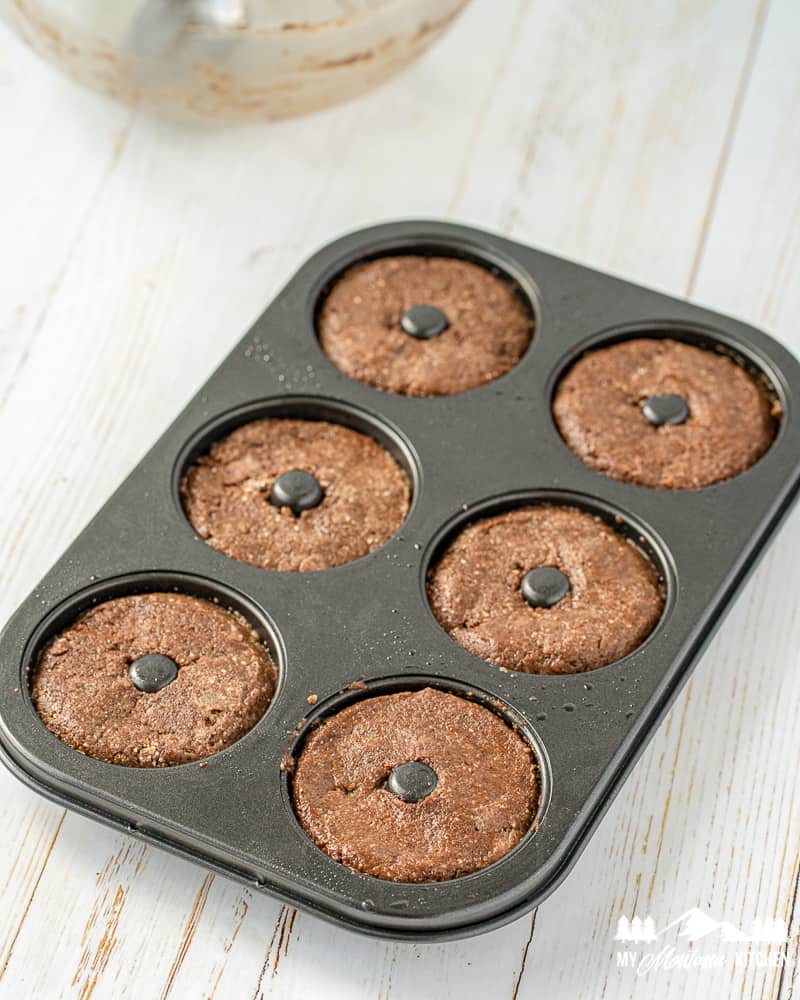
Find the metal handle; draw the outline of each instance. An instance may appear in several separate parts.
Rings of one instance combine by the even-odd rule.
[[[205,27],[211,27],[221,30],[240,30],[248,26],[247,0],[192,0],[188,5],[191,9],[189,24],[201,24]]]
[[[180,58],[184,51],[192,52],[199,37],[216,36],[223,38],[233,38],[249,25],[247,0],[143,0],[126,39],[126,48],[138,58],[148,60],[148,74],[155,72],[166,78],[175,74],[177,67],[169,65],[169,59]]]

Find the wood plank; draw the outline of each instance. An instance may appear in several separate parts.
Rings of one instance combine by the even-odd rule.
[[[50,329],[47,319],[48,306],[62,284],[71,253],[82,237],[97,194],[118,162],[132,118],[130,110],[100,100],[40,65],[26,49],[4,34],[2,75],[0,79],[0,112],[6,137],[0,162],[0,185],[3,190],[4,257],[0,277],[0,411],[20,366],[24,364],[36,340],[43,338],[39,349],[46,350]],[[70,114],[64,114],[65,101],[70,105]],[[86,147],[90,135],[92,155]]]
[[[720,194],[718,206],[701,261],[695,294],[702,300],[725,301],[740,315],[771,330],[796,353],[800,352],[800,333],[796,319],[800,305],[800,180],[796,167],[800,159],[800,125],[795,114],[785,114],[783,109],[796,108],[800,99],[800,72],[794,43],[800,30],[800,9],[788,0],[773,3]],[[737,861],[747,874],[738,890],[744,912],[773,915],[790,925],[786,968],[741,977],[741,995],[796,996],[800,934],[800,908],[797,904],[800,875],[800,811],[793,768],[786,763],[799,757],[800,741],[795,724],[800,698],[796,667],[798,628],[795,596],[800,578],[796,557],[800,540],[800,519],[796,512],[751,590],[760,589],[762,602],[758,619],[743,622],[738,634],[731,629],[731,650],[747,639],[750,653],[739,660],[745,669],[757,664],[750,714],[744,714],[745,736],[752,730],[753,753],[736,779],[746,785],[740,795],[745,828],[730,859],[731,876]],[[754,792],[749,809],[745,791],[748,781]]]

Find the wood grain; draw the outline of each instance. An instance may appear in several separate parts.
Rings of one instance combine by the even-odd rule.
[[[800,118],[800,65],[795,55],[800,13],[793,0],[540,2],[475,0],[447,38],[406,74],[361,100],[304,120],[234,131],[196,131],[149,119],[78,89],[0,34],[0,111],[11,143],[0,161],[0,203],[10,249],[0,270],[0,423],[7,471],[0,481],[0,620],[6,617],[222,357],[302,258],[341,231],[383,218],[434,215],[475,223],[753,320],[800,352]],[[538,911],[482,938],[445,945],[400,945],[353,936],[43,802],[2,773],[0,996],[89,997],[517,997],[791,997],[796,973],[757,968],[661,973],[642,979],[615,967],[613,933],[621,913],[649,912],[662,924],[695,904],[738,925],[773,914],[792,921],[791,954],[797,958],[800,815],[795,794],[800,680],[796,668],[799,517],[792,516],[568,880]]]

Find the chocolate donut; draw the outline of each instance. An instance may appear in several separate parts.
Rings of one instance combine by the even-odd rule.
[[[562,437],[574,453],[590,467],[610,477],[645,486],[678,489],[695,489],[728,479],[746,470],[762,456],[774,439],[781,410],[777,401],[771,400],[745,369],[726,355],[674,340],[638,338],[589,352],[577,361],[560,382],[554,398],[553,414]]]
[[[304,829],[316,844],[338,862],[379,878],[400,882],[426,882],[446,880],[474,872],[500,859],[519,842],[534,821],[539,799],[539,784],[534,756],[528,743],[487,707],[454,695],[430,688],[367,698],[351,705],[324,721],[307,739],[298,760],[292,782],[293,805]]]
[[[664,603],[656,571],[647,558],[627,539],[596,516],[574,507],[541,504],[508,511],[470,524],[451,541],[429,574],[428,594],[431,607],[440,624],[459,645],[481,659],[507,669],[542,674],[566,674],[595,669],[620,659],[641,644],[658,622]],[[562,585],[552,591],[547,579],[554,577]],[[544,575],[545,585],[536,582]]]
[[[410,482],[394,458],[370,437],[341,425],[322,421],[274,418],[247,422],[217,442],[184,475],[180,488],[185,512],[194,529],[208,544],[229,557],[267,569],[290,571],[320,570],[344,564],[365,555],[384,544],[401,526],[410,508]]]
[[[84,754],[111,763],[137,767],[160,767],[196,761],[226,748],[247,733],[263,715],[274,693],[277,673],[267,649],[244,617],[205,600],[176,593],[148,593],[111,599],[86,612],[44,647],[32,671],[31,697],[44,724],[65,743]],[[169,669],[159,678],[147,670],[155,660]]]
[[[533,320],[527,305],[511,282],[482,266],[454,258],[406,255],[380,258],[353,266],[342,275],[325,298],[317,320],[320,344],[333,363],[348,376],[388,392],[415,396],[439,396],[456,394],[491,382],[510,370],[524,354],[532,338]]]

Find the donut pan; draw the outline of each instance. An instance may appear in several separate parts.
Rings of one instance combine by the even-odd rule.
[[[441,939],[467,936],[506,922],[539,904],[568,872],[790,506],[800,484],[800,366],[780,344],[750,326],[478,230],[423,220],[382,225],[347,235],[316,253],[296,274],[12,617],[0,640],[0,750],[6,766],[31,787],[57,802],[346,927],[394,939]],[[543,792],[536,824],[508,855],[480,872],[438,884],[397,884],[354,872],[330,859],[305,835],[291,808],[291,764],[309,724],[355,698],[428,684],[481,700],[520,729],[537,754]],[[203,762],[160,769],[128,768],[99,762],[74,751],[47,730],[34,711],[29,693],[29,670],[44,642],[95,602],[126,593],[170,589],[213,598],[246,614],[271,648],[280,675],[276,694],[264,717],[237,743]],[[476,516],[539,500],[571,502],[607,518],[648,552],[662,575],[666,597],[662,619],[645,643],[622,660],[587,673],[559,677],[506,672],[467,653],[444,633],[427,605],[425,571],[452,531]],[[398,458],[414,485],[411,511],[400,532],[373,554],[334,569],[304,573],[267,571],[229,559],[199,540],[184,516],[177,492],[182,469],[211,442],[241,422],[270,414],[334,420],[371,434]],[[721,349],[764,377],[784,409],[773,447],[740,476],[707,488],[682,492],[633,486],[598,475],[571,453],[552,422],[551,398],[561,372],[585,349],[632,335],[667,336]],[[476,390],[450,397],[412,398],[384,393],[346,377],[324,356],[315,334],[315,312],[330,283],[344,268],[362,259],[398,252],[462,256],[506,273],[529,300],[537,322],[529,351],[507,375]]]

